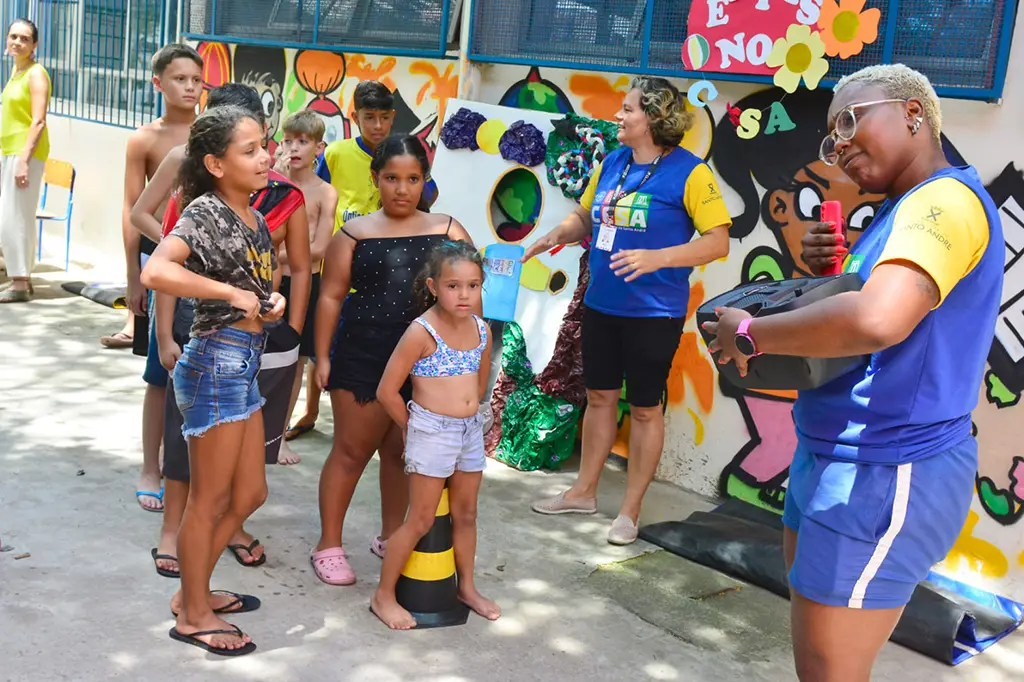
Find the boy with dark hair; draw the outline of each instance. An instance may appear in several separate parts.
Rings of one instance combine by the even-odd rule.
[[[150,343],[155,330],[147,314],[150,298],[140,282],[140,274],[144,261],[155,250],[156,242],[142,237],[132,226],[130,213],[146,185],[171,149],[186,142],[202,90],[203,60],[193,48],[178,43],[162,47],[152,59],[154,88],[163,96],[165,111],[163,116],[137,129],[129,138],[126,153],[122,228],[127,270],[127,301],[130,312],[134,315],[133,352],[148,359],[142,378],[147,384],[143,407],[142,432],[143,464],[136,495],[140,506],[147,511],[162,511],[163,501],[159,457],[163,428],[163,413],[168,375],[160,363],[154,343]],[[128,335],[122,330],[122,339]]]
[[[325,123],[321,117],[313,111],[306,109],[293,114],[284,120],[279,170],[304,193],[310,231],[310,259],[313,275],[311,283],[305,324],[299,349],[299,362],[290,397],[287,413],[289,421],[297,400],[307,359],[315,356],[313,339],[316,307],[318,298],[322,260],[333,233],[338,195],[334,187],[317,176],[313,169],[317,158],[324,150]],[[283,250],[279,256],[283,274],[280,291],[287,300],[291,298],[292,286],[287,251]],[[278,464],[297,464],[301,458],[283,441],[278,456]],[[307,413],[310,399],[320,399],[311,363],[307,380]]]

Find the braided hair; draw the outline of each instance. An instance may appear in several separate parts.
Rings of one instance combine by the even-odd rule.
[[[222,159],[235,135],[236,126],[243,120],[248,119],[261,123],[252,113],[232,104],[206,109],[192,124],[184,158],[178,176],[178,183],[182,189],[182,206],[186,206],[200,196],[215,189],[215,180],[206,167],[204,160],[208,154]]]
[[[423,268],[413,284],[413,292],[419,308],[419,314],[423,314],[437,302],[437,298],[430,290],[427,284],[427,279],[432,279],[436,282],[440,275],[445,264],[449,265],[464,261],[473,263],[480,268],[481,277],[485,277],[483,258],[480,252],[470,243],[464,240],[446,240],[437,246],[431,251]]]
[[[417,137],[409,135],[395,135],[387,138],[377,146],[371,164],[371,171],[378,176],[384,169],[390,159],[400,156],[411,155],[417,160],[421,168],[422,176],[421,190],[425,188],[426,183],[430,180],[430,162],[426,151],[421,141]],[[430,208],[429,198],[421,192],[417,205],[417,210],[424,212],[429,212]]]

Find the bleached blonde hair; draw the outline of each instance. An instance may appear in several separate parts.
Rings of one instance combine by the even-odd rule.
[[[915,99],[921,102],[923,109],[923,117],[927,121],[933,136],[937,141],[941,140],[942,117],[937,94],[927,77],[923,74],[903,64],[884,64],[865,67],[840,79],[834,87],[834,91],[837,95],[843,88],[851,84],[872,85],[879,87],[891,98],[904,100]]]

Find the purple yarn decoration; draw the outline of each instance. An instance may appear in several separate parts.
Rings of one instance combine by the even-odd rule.
[[[499,150],[504,159],[518,163],[528,167],[534,167],[544,162],[546,151],[546,143],[544,135],[533,125],[520,120],[511,125],[499,140]]]
[[[448,148],[453,150],[462,149],[468,149],[474,151],[479,149],[476,139],[478,129],[487,119],[481,114],[464,107],[450,117],[443,127],[440,134],[440,141]]]

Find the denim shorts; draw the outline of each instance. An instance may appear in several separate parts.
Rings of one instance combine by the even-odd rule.
[[[160,388],[166,388],[168,383],[169,375],[167,370],[162,366],[159,356],[159,351],[156,332],[156,315],[148,315],[148,338],[145,369],[142,378],[148,384]],[[155,292],[150,291],[148,295],[148,311],[154,311]]]
[[[210,428],[221,424],[245,420],[262,407],[265,402],[259,391],[257,377],[266,337],[264,333],[252,333],[229,327],[198,338],[190,339],[174,369],[173,378],[176,400],[184,422],[182,432],[185,437],[200,437]]]
[[[408,401],[409,417],[405,451],[405,472],[436,478],[448,478],[456,471],[470,473],[483,471],[486,467],[483,434],[483,419],[479,414],[465,418],[450,417],[436,414],[422,407],[413,401]]]

